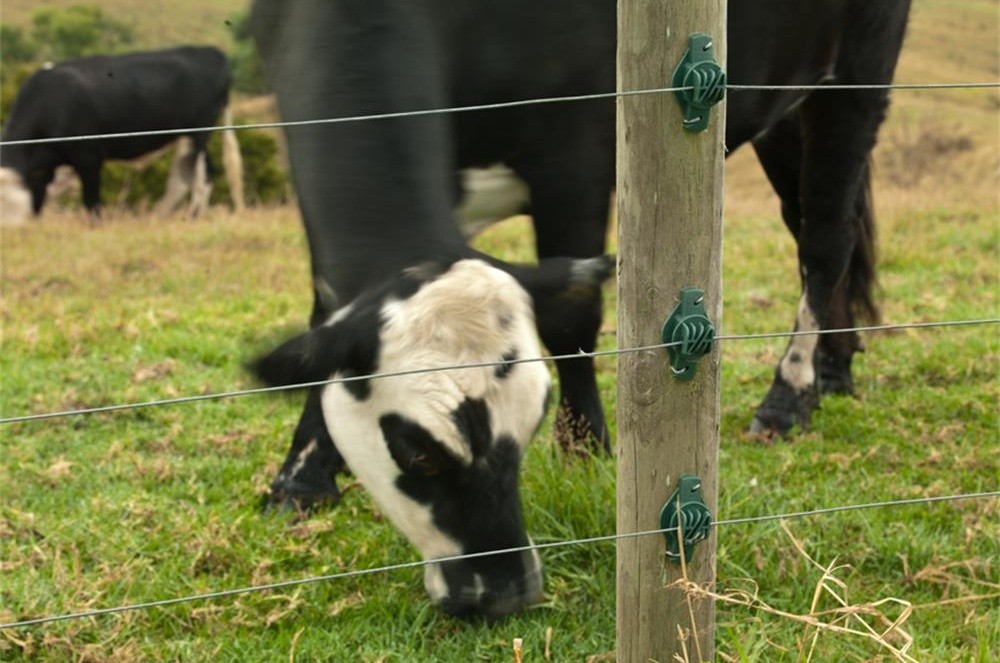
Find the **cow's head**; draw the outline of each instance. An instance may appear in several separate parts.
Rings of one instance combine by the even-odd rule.
[[[325,385],[322,397],[324,416],[332,439],[350,467],[387,516],[427,560],[528,545],[518,490],[520,455],[544,415],[549,387],[549,371],[540,361],[448,370]],[[325,324],[289,341],[253,364],[256,374],[270,384],[291,384],[352,376],[540,356],[529,296],[511,276],[478,260],[462,260],[449,265],[425,265],[407,270],[380,290],[368,292],[334,313]],[[542,566],[535,551],[529,551],[435,563],[426,567],[425,586],[432,599],[450,614],[501,617],[540,600]]]
[[[9,168],[0,168],[0,225],[13,226],[24,224],[31,213],[32,207],[32,200],[30,192],[25,186],[19,172]]]

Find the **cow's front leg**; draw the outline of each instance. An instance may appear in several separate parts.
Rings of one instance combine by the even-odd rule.
[[[309,510],[325,505],[335,506],[339,501],[341,494],[335,482],[335,475],[345,469],[345,462],[336,448],[327,430],[320,404],[321,389],[310,389],[304,409],[295,431],[291,448],[281,469],[272,482],[270,494],[267,499],[265,509],[293,510],[298,511]]]
[[[101,198],[101,161],[89,158],[76,161],[73,165],[81,182],[83,204],[90,214],[92,224],[98,222],[100,218]]]

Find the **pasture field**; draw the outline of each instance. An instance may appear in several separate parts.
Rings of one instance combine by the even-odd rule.
[[[349,489],[339,507],[313,515],[262,514],[259,506],[287,448],[302,397],[250,396],[0,426],[0,623],[412,562],[418,556],[380,515],[360,486]],[[0,233],[0,417],[219,392],[253,386],[241,364],[305,322],[311,302],[304,238],[294,208],[280,206],[234,216],[219,208],[203,219],[161,221],[113,211],[94,229],[81,216],[48,214],[38,224]],[[787,440],[765,441],[744,432],[785,345],[781,339],[724,342],[719,519],[774,514],[838,505],[994,490],[1000,485],[999,334],[995,324],[867,334],[867,352],[855,359],[859,398],[826,398],[810,429]],[[512,661],[511,640],[524,638],[524,661],[612,661],[615,635],[614,545],[599,543],[545,549],[546,602],[496,625],[459,623],[440,614],[423,594],[421,569],[413,568],[0,632],[0,661],[445,661]],[[777,522],[725,526],[719,533],[718,592],[747,591],[775,609],[799,615],[810,612],[823,573],[809,558],[836,577],[826,582],[854,606],[874,605],[888,619],[906,618],[886,639],[919,661],[987,662],[1000,660],[1000,499],[865,510]],[[999,318],[1000,236],[998,90],[898,91],[875,158],[883,316],[887,323]],[[787,331],[798,295],[793,243],[778,219],[777,206],[748,150],[733,157],[727,168],[723,334]],[[566,456],[554,446],[548,423],[527,452],[522,478],[526,520],[538,544],[614,533],[614,459]],[[917,0],[899,82],[997,81],[1000,77],[996,4],[991,0]],[[892,661],[889,650],[861,636],[825,633],[761,607],[718,603],[719,661]],[[527,221],[517,217],[481,237],[480,247],[511,259],[531,259]],[[613,427],[616,361],[600,358],[601,386]],[[604,349],[614,348],[614,283],[609,283]],[[839,607],[833,596],[821,594],[815,610]],[[862,613],[881,633],[889,624]]]
[[[64,9],[73,5],[88,5],[100,7],[105,15],[128,24],[134,31],[136,49],[157,49],[182,44],[212,44],[227,50],[232,44],[232,37],[227,23],[236,14],[249,6],[249,0],[212,0],[208,2],[201,0],[4,0],[2,11],[4,24],[30,29],[32,17],[38,10],[47,8]]]

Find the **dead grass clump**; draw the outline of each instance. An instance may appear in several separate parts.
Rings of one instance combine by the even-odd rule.
[[[911,189],[921,185],[926,178],[944,170],[943,163],[962,153],[972,151],[974,147],[974,140],[959,127],[948,128],[937,126],[922,127],[915,130],[913,123],[899,123],[895,130],[886,132],[884,146],[879,153],[879,174],[898,188]]]
[[[865,640],[877,646],[882,652],[903,663],[917,663],[911,652],[914,644],[913,638],[904,626],[916,608],[908,601],[893,596],[867,602],[851,603],[849,596],[849,586],[838,575],[851,567],[837,564],[835,559],[826,565],[820,564],[806,551],[803,542],[793,535],[786,523],[782,521],[782,527],[798,553],[800,558],[820,572],[808,610],[800,613],[775,608],[764,601],[755,582],[751,581],[751,589],[712,590],[690,581],[686,574],[672,585],[682,590],[690,600],[709,599],[719,603],[744,607],[802,625],[803,631],[797,642],[798,660],[808,662],[815,660],[820,636],[833,634]],[[691,659],[685,646],[682,654],[674,658],[679,663],[704,660],[700,657]],[[720,659],[730,661],[738,660],[719,652]]]

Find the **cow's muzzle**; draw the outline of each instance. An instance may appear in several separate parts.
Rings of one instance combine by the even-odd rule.
[[[518,612],[542,600],[542,566],[536,551],[530,550],[520,552],[462,560],[435,563],[428,566],[425,573],[425,586],[430,596],[445,613],[458,618],[496,620]]]

